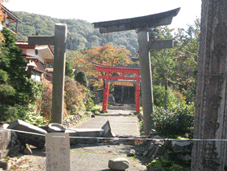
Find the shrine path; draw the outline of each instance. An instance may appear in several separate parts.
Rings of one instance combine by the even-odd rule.
[[[139,126],[139,122],[137,116],[132,114],[136,111],[134,110],[126,110],[120,107],[113,109],[108,109],[108,113],[106,114],[95,115],[95,117],[93,118],[89,118],[76,125],[76,128],[88,128],[101,129],[104,124],[108,121],[109,121],[112,133],[116,135],[123,136],[140,136]]]

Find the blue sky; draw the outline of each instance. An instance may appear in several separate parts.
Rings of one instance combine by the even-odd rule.
[[[172,24],[169,26],[172,28],[185,28],[189,24],[193,24],[197,16],[199,19],[201,15],[201,0],[139,0],[135,1],[129,0],[116,0],[112,1],[102,0],[66,0],[62,1],[50,0],[10,0],[9,2],[4,4],[9,10],[14,11],[25,11],[31,13],[40,14],[50,16],[55,18],[76,19],[80,19],[85,20],[89,22],[95,22],[113,20],[118,19],[135,17],[153,14],[162,12],[181,7],[179,14],[174,18]]]

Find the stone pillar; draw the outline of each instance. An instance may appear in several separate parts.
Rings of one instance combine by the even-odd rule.
[[[107,110],[109,97],[109,89],[110,83],[111,82],[107,81],[105,82],[105,86],[103,94],[103,105],[102,112],[105,112]]]
[[[63,120],[64,99],[64,90],[65,70],[65,59],[66,43],[67,29],[67,25],[63,24],[56,24],[55,27],[54,54],[55,52],[54,59],[54,65],[53,82],[53,86],[52,105],[52,121],[50,121],[54,123],[58,123],[62,124]]]
[[[144,130],[146,135],[148,135],[150,131],[153,126],[153,120],[151,115],[153,112],[153,95],[152,84],[151,65],[149,49],[149,35],[148,28],[144,28],[146,29],[137,29],[138,38],[139,48],[140,69],[141,77],[142,100],[143,114]]]
[[[136,87],[135,95],[136,107],[136,112],[139,113],[140,113],[140,84],[137,84]]]

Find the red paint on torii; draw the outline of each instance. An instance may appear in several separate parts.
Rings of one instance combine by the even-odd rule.
[[[102,72],[106,72],[106,75],[102,76],[98,76],[99,79],[104,79],[109,81],[106,82],[103,94],[103,105],[102,112],[105,112],[107,109],[109,97],[109,88],[110,82],[109,80],[127,80],[135,81],[136,83],[135,99],[136,103],[136,112],[139,113],[140,111],[140,79],[141,81],[140,72],[140,68],[126,67],[122,67],[108,66],[102,65],[92,62],[92,64],[96,67],[97,71]],[[126,77],[125,74],[136,74],[136,76],[132,77]],[[114,76],[110,74],[113,73],[120,73],[120,76]],[[151,69],[153,70],[154,68],[152,67]]]

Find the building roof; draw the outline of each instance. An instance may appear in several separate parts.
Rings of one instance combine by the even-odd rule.
[[[49,45],[29,45],[27,41],[18,41],[14,44],[17,46],[21,49],[31,49],[38,50],[36,51],[43,55],[44,56],[46,61],[51,62],[53,62],[54,54],[54,52],[51,46]],[[24,54],[25,56],[29,56],[29,54]],[[30,57],[32,57],[31,55]]]
[[[3,5],[2,6],[1,8],[6,15],[8,15],[5,17],[9,20],[10,20],[21,23],[20,19],[14,14]]]

